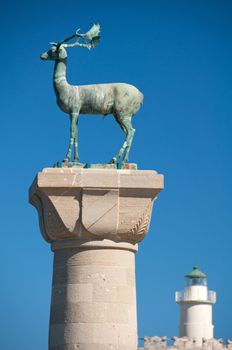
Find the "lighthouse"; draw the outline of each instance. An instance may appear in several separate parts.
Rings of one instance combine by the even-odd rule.
[[[212,306],[216,301],[216,292],[208,290],[207,283],[207,277],[205,273],[201,272],[198,268],[198,266],[194,266],[192,271],[185,275],[186,284],[184,290],[176,292],[176,303],[180,305],[179,333],[179,337],[187,337],[195,340],[196,346],[202,346],[202,342],[203,338],[208,339],[213,338],[213,331],[214,327],[212,323]]]

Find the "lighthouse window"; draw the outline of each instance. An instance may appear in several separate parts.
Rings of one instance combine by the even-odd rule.
[[[201,285],[205,286],[207,283],[206,284],[206,279],[204,278],[195,278],[193,279],[192,280],[192,285]]]
[[[189,286],[193,286],[191,285],[195,286],[193,285],[205,286],[207,285],[207,281],[206,278],[203,278],[198,277],[194,278],[187,278],[186,281],[186,285]]]

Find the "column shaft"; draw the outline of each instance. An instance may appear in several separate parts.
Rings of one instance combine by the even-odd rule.
[[[115,248],[106,247],[72,248],[59,249],[55,251],[50,322],[49,346],[49,350],[72,350],[76,349],[81,350],[137,350],[137,328],[136,305],[135,272],[134,251],[122,249],[116,249],[117,243],[112,242]]]

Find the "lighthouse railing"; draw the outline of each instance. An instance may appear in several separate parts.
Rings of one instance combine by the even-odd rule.
[[[216,303],[216,292],[214,291],[207,291],[206,295],[202,297],[202,293],[199,293],[195,292],[194,294],[191,292],[185,290],[183,291],[177,291],[175,296],[176,302],[193,301],[203,301],[211,303]]]

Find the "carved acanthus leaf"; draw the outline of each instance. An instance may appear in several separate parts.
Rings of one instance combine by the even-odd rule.
[[[126,235],[128,241],[137,242],[138,242],[142,241],[148,230],[149,229],[151,214],[153,203],[152,201],[151,201],[144,212],[143,213],[140,217],[138,221],[134,226]]]

